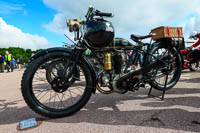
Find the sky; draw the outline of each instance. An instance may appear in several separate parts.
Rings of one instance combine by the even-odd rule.
[[[0,0],[0,47],[21,47],[27,49],[29,48],[35,50],[35,49],[52,47],[59,46],[63,46],[62,42],[69,42],[63,35],[66,34],[73,38],[73,34],[69,33],[66,24],[66,19],[78,18],[79,19],[84,19],[84,16],[89,6],[90,5],[99,10],[105,12],[110,12],[114,14],[113,18],[107,19],[112,22],[115,28],[115,36],[124,38],[129,39],[131,33],[142,35],[148,34],[152,28],[160,26],[182,26],[184,30],[184,36],[187,38],[189,34],[193,31],[200,32],[200,7],[199,9],[200,1],[198,0],[130,0],[126,0],[124,1],[118,0],[59,0]]]

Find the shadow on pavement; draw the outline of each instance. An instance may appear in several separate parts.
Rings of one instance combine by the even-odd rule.
[[[184,79],[180,79],[179,82],[192,83],[200,83],[200,77],[195,77],[197,78]]]
[[[200,108],[200,97],[178,97],[174,98],[164,98],[166,99],[162,102],[158,102],[154,101],[156,102],[141,103],[142,106],[155,107],[165,107],[180,106],[185,106],[189,107]]]
[[[45,121],[56,123],[81,123],[85,122],[85,123],[109,125],[134,125],[139,126],[159,128],[172,129],[184,131],[200,132],[200,127],[199,123],[200,121],[200,112],[191,112],[181,109],[175,107],[172,109],[155,109],[158,107],[169,107],[177,105],[187,106],[196,108],[200,108],[200,97],[188,97],[170,98],[166,98],[164,102],[157,101],[153,102],[149,102],[147,97],[143,96],[147,94],[146,90],[134,94],[130,93],[123,95],[114,94],[112,95],[105,95],[97,93],[98,94],[93,95],[88,104],[80,111],[72,116],[58,119],[45,119]],[[17,104],[20,101],[7,102],[4,100],[0,100],[0,125],[6,124],[10,124],[18,122],[22,120],[34,117],[39,118],[45,118],[34,113],[27,107],[18,107]],[[139,100],[141,106],[155,107],[155,108],[151,109],[139,110],[140,107],[136,107],[137,106],[137,101],[135,101],[131,108],[130,105],[125,105],[127,101],[132,101],[134,100]],[[184,92],[189,95],[191,89],[187,91],[185,89],[179,89],[175,92],[178,94],[183,94]],[[192,93],[195,93],[195,90],[199,93],[198,89],[193,89]],[[169,91],[169,95],[173,91]],[[136,108],[134,110],[134,105]]]
[[[99,124],[110,125],[132,125],[150,127],[171,129],[185,131],[200,132],[200,112],[190,112],[186,110],[180,109],[175,107],[171,109],[156,109],[156,107],[169,107],[177,105],[187,106],[196,108],[200,108],[200,103],[197,101],[200,101],[200,97],[190,97],[170,98],[166,98],[164,102],[157,101],[149,103],[146,97],[144,102],[144,97],[140,97],[133,95],[123,95],[107,96],[99,94],[95,94],[85,108],[73,116],[59,119],[53,119],[49,120],[50,122],[61,123],[82,123],[82,122]],[[131,107],[128,105],[130,108],[126,107],[125,109],[121,108],[119,110],[118,106],[125,104],[127,103],[123,103],[129,100],[138,100],[142,101],[140,105],[144,106],[155,107],[154,109],[137,110],[140,108],[130,110]],[[183,89],[183,93],[181,89],[180,88],[177,93],[182,95],[185,91],[188,95],[187,89]],[[196,91],[199,89],[189,89],[197,92],[195,93],[200,93],[200,91]],[[137,106],[135,101],[133,107]],[[142,92],[145,94],[147,93]]]
[[[32,111],[26,106],[27,107],[18,107],[18,105],[17,104],[23,100],[8,102],[5,100],[0,100],[0,125],[9,124],[17,123],[21,121],[22,120],[28,119],[33,117],[37,118],[41,118],[43,117],[36,114]]]
[[[191,71],[188,69],[184,69],[186,70],[182,70],[182,73],[190,73],[191,74],[192,73],[196,73],[200,71]]]
[[[200,88],[173,88],[167,91],[166,92],[166,96],[169,95],[185,94],[193,94],[200,93]],[[153,93],[154,92],[161,94],[163,93],[160,91],[156,91],[158,90],[153,89]]]

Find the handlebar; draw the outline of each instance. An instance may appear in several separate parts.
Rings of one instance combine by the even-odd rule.
[[[101,12],[95,9],[91,6],[89,6],[88,10],[85,16],[88,20],[89,19],[93,18],[93,16],[107,17],[112,17],[113,15],[114,14],[110,13]]]
[[[97,16],[104,17],[102,16],[108,17],[112,17],[113,16],[112,13],[108,13],[97,11],[96,12],[94,15]]]

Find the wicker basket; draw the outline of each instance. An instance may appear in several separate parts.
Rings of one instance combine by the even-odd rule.
[[[163,38],[183,38],[183,34],[182,27],[175,27],[161,26],[162,27],[158,27],[151,30],[151,32],[153,35],[153,40],[155,40]]]

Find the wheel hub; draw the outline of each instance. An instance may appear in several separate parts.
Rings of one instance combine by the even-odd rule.
[[[63,78],[58,77],[54,79],[51,84],[52,88],[55,92],[61,93],[66,91],[67,90],[69,86],[67,84],[64,80],[61,79]]]
[[[161,72],[166,75],[171,73],[173,70],[173,66],[171,64],[168,69],[167,67],[162,69]]]

